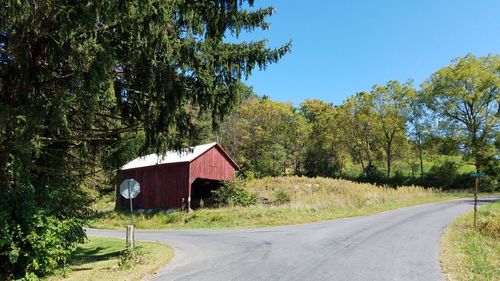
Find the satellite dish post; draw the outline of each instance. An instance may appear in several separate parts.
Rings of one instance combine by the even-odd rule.
[[[130,209],[131,223],[132,227],[134,225],[133,216],[133,206],[131,192],[130,181],[127,181],[128,189],[128,193],[130,205]]]
[[[133,248],[135,246],[134,231],[133,210],[133,206],[132,199],[136,197],[140,192],[140,184],[136,180],[132,179],[125,179],[120,185],[120,193],[124,198],[129,199],[130,207],[131,224],[127,226],[127,230],[126,237],[127,245],[129,245]]]

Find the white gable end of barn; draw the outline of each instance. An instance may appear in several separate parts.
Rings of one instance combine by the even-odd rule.
[[[197,146],[181,151],[168,151],[165,155],[151,154],[141,157],[137,158],[126,164],[119,169],[125,170],[138,168],[157,165],[173,163],[190,162],[198,157],[216,145],[216,142]]]

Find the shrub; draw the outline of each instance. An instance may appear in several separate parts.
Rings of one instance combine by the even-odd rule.
[[[459,174],[455,175],[453,180],[449,186],[446,188],[450,189],[454,189],[452,188],[459,189],[466,189],[474,187],[475,183],[475,178],[468,174]],[[480,192],[482,189],[482,184],[480,181]]]
[[[500,159],[496,158],[492,158],[486,164],[484,168],[485,177],[483,178],[482,179],[482,186],[484,191],[496,192],[500,191]]]
[[[408,177],[405,177],[403,173],[399,170],[396,170],[396,171],[393,176],[389,179],[389,184],[392,186],[401,186],[406,185],[410,182],[409,181]]]
[[[458,175],[457,170],[458,172],[458,165],[451,161],[445,161],[441,164],[437,165],[433,165],[430,169],[425,175],[423,179],[423,183],[427,186],[438,186],[444,189],[450,189],[454,184]]]
[[[184,219],[186,212],[184,211],[176,211],[165,215],[165,217],[163,223],[167,224],[174,223],[179,223],[184,221]]]
[[[212,191],[215,203],[219,206],[249,206],[257,203],[257,195],[247,190],[242,180],[237,179],[232,181],[227,181],[223,183],[223,186],[216,190]]]
[[[425,175],[421,180],[420,184],[424,186],[431,187],[439,187],[445,190],[455,188],[464,188],[473,187],[474,183],[474,178],[467,174],[458,174],[458,164],[454,162],[450,161],[445,161],[441,164],[432,166],[430,170]]]
[[[44,276],[53,272],[59,267],[64,266],[71,253],[75,248],[77,243],[83,243],[85,235],[83,227],[85,220],[91,213],[89,209],[90,204],[88,194],[78,186],[78,180],[70,176],[55,175],[36,179],[33,175],[29,175],[31,170],[13,160],[17,165],[9,165],[5,172],[0,168],[0,178],[3,171],[11,180],[6,182],[0,179],[0,191],[4,192],[0,198],[0,280],[10,280],[22,278],[31,279]],[[59,167],[51,167],[55,172]],[[31,182],[37,182],[36,186]]]
[[[500,240],[500,216],[497,215],[488,220],[481,221],[483,220],[478,221],[478,230],[481,234],[489,236],[493,238],[499,238]]]
[[[382,183],[386,182],[386,179],[384,175],[376,166],[372,165],[367,165],[369,166],[365,167],[364,171],[357,179],[358,181],[372,183],[372,184],[377,183]]]
[[[240,172],[240,176],[243,178],[247,180],[253,180],[257,177],[255,177],[255,173],[254,172],[250,170],[245,170],[247,171]]]
[[[137,247],[132,247],[128,244],[126,247],[120,254],[118,262],[118,266],[122,269],[128,269],[142,262],[144,254],[142,247],[136,246]]]
[[[478,230],[482,235],[488,236],[493,238],[500,239],[500,203],[496,202],[498,203],[493,203],[486,207],[479,208]]]
[[[283,190],[278,190],[275,195],[275,202],[278,204],[285,204],[290,202],[291,201],[291,197],[290,194]]]
[[[46,275],[53,272],[57,268],[66,264],[67,260],[76,246],[76,243],[82,243],[85,236],[85,234],[78,221],[74,219],[61,220],[49,214],[42,210],[38,210],[28,217],[22,219],[27,219],[26,223],[22,225],[16,225],[10,224],[4,212],[0,212],[0,251],[1,249],[0,258],[2,272],[0,276],[8,279],[14,277],[19,277],[24,275],[27,280]]]

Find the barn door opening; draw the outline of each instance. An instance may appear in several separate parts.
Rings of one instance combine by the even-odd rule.
[[[194,209],[202,207],[213,207],[212,191],[217,189],[222,186],[222,182],[217,180],[211,180],[198,178],[192,183],[191,198],[191,208]]]

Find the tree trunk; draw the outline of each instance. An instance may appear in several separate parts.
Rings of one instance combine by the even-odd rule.
[[[339,157],[341,158],[340,161],[340,166],[339,168],[340,172],[341,177],[343,173],[343,168],[344,158],[343,156]]]
[[[423,155],[421,146],[419,144],[418,148],[419,152],[420,169],[420,175],[421,179],[423,176],[423,172],[424,174],[423,169],[424,171],[423,164]]]
[[[391,160],[392,154],[391,147],[391,143],[388,143],[387,148],[387,152],[386,150],[387,156],[387,180],[391,179],[390,178],[391,168]]]
[[[363,175],[364,173],[366,177],[365,168],[365,167],[363,159],[360,157],[360,162],[362,167]]]
[[[392,142],[394,138],[395,132],[396,134],[396,129],[393,129],[390,135],[386,134],[387,144],[386,152],[387,156],[387,181],[389,181],[391,172],[391,168],[392,152]]]

